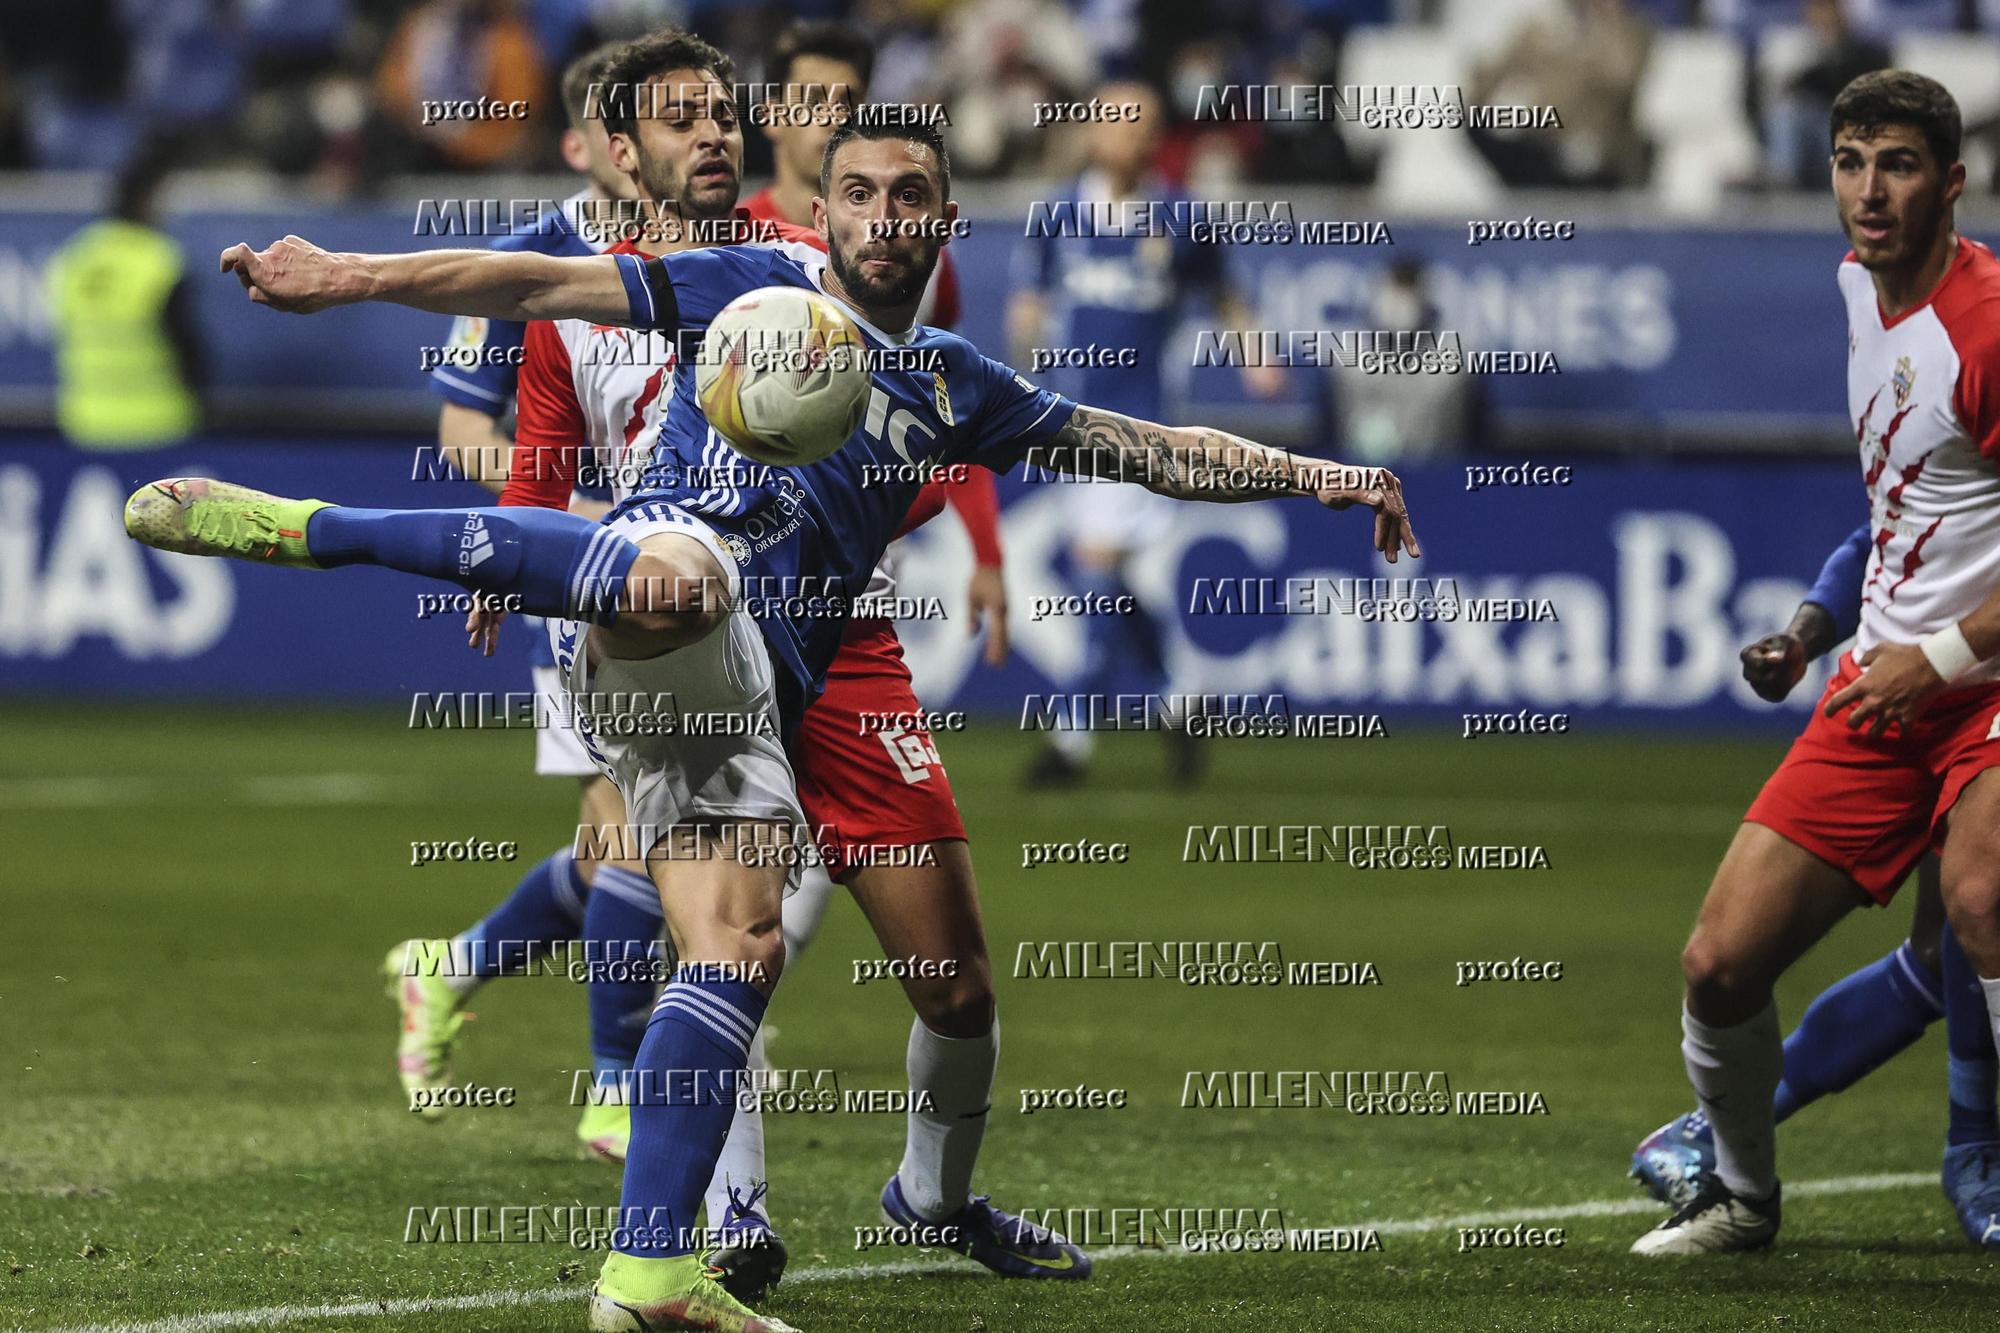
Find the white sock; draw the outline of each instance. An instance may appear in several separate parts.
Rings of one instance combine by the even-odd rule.
[[[1989,1016],[1995,1035],[1996,1047],[2000,1047],[2000,979],[1989,979],[1982,976],[1979,980],[1984,993]]]
[[[1047,733],[1051,746],[1066,758],[1078,763],[1086,762],[1094,750],[1094,732],[1082,727],[1063,728],[1058,726]]]
[[[987,1033],[971,1038],[948,1038],[932,1032],[919,1019],[913,1023],[907,1054],[907,1072],[912,1098],[905,1153],[898,1173],[904,1197],[919,1215],[936,1221],[954,1213],[968,1203],[976,1161],[987,1121],[999,1047],[997,1014]],[[915,1109],[927,1093],[929,1111]]]
[[[1783,1071],[1783,1050],[1774,1001],[1748,1021],[1730,1027],[1709,1027],[1684,1010],[1682,1050],[1689,1078],[1713,1127],[1718,1178],[1737,1195],[1755,1200],[1767,1199],[1776,1189],[1775,1124],[1772,1102]]]
[[[823,917],[836,889],[823,865],[816,863],[803,868],[799,887],[784,899],[781,908],[781,929],[785,939],[787,968],[795,965],[817,934]]]
[[[754,1103],[747,1109],[739,1098],[724,1145],[705,1195],[707,1225],[711,1230],[720,1228],[727,1214],[730,1186],[737,1187],[746,1204],[755,1185],[766,1182],[763,1113]],[[764,1067],[763,1031],[761,1026],[749,1048],[747,1068],[754,1075]],[[768,1199],[757,1206],[768,1217]]]
[[[453,993],[462,998],[470,994],[482,985],[487,978],[473,974],[472,944],[468,933],[451,938],[448,945],[448,960],[439,967],[442,978]]]

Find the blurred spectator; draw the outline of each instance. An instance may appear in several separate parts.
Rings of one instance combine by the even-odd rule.
[[[1479,64],[1465,93],[1468,103],[1554,107],[1562,127],[1509,131],[1469,128],[1470,138],[1507,184],[1519,187],[1556,186],[1613,187],[1637,183],[1645,175],[1645,142],[1634,125],[1634,100],[1653,37],[1653,25],[1620,0],[1561,0],[1520,25],[1497,56]],[[1689,90],[1693,96],[1728,95],[1728,90]]]
[[[511,0],[428,0],[405,17],[390,40],[376,74],[376,96],[386,118],[417,151],[408,166],[419,169],[439,165],[473,169],[526,166],[535,145],[532,128],[547,86],[547,68],[530,27],[519,17]],[[442,120],[426,115],[426,103],[482,103],[489,105],[527,101],[531,120],[495,116]]]
[[[792,24],[778,35],[764,61],[763,80],[784,87],[782,101],[769,104],[761,116],[762,136],[770,142],[773,157],[772,182],[744,203],[754,217],[777,217],[798,226],[810,226],[825,146],[837,121],[846,118],[855,104],[867,99],[876,51],[864,30],[844,24],[804,21]],[[949,251],[940,254],[940,263],[949,263]]]
[[[1264,141],[1258,176],[1268,181],[1321,183],[1366,183],[1374,173],[1351,151],[1338,118],[1316,119],[1303,118],[1275,119],[1263,123]],[[1301,60],[1282,58],[1272,65],[1268,82],[1281,87],[1338,83],[1335,66],[1314,67]]]
[[[1167,420],[1165,375],[1176,323],[1197,299],[1211,303],[1220,328],[1242,331],[1249,345],[1260,346],[1251,308],[1227,277],[1225,246],[1197,237],[1188,227],[1131,227],[1151,210],[1194,209],[1155,172],[1162,102],[1149,85],[1113,81],[1093,94],[1104,103],[1137,105],[1137,118],[1088,125],[1088,168],[1052,207],[1051,217],[1074,211],[1075,225],[1031,231],[1018,255],[1006,321],[1017,363],[1027,365],[1046,386],[1079,401],[1148,421]],[[1132,586],[1138,568],[1159,554],[1175,520],[1175,503],[1132,486],[1081,483],[1058,486],[1069,541],[1067,577],[1074,592],[1131,608],[1129,613],[1085,615],[1086,662],[1076,698],[1110,695],[1123,675],[1136,670],[1150,691],[1167,693],[1170,608],[1148,604]],[[1026,775],[1032,786],[1072,785],[1086,775],[1093,735],[1081,719],[1074,726],[1057,729]],[[1185,782],[1197,774],[1198,755],[1178,722],[1166,730],[1172,774]],[[1261,363],[1243,372],[1248,388],[1271,397],[1283,388],[1283,370]]]
[[[130,48],[120,27],[117,0],[78,0],[61,5],[61,21],[53,21],[45,5],[0,4],[0,59],[5,61],[12,96],[16,101],[16,130],[27,164],[66,170],[91,169],[112,170],[129,155],[132,119],[125,105]]]
[[[1340,457],[1356,463],[1387,464],[1464,450],[1477,444],[1479,385],[1469,372],[1441,374],[1352,367],[1334,362],[1331,389]],[[1415,260],[1398,260],[1391,267],[1369,307],[1369,331],[1399,334],[1439,331],[1438,312],[1430,301],[1423,266]]]
[[[914,0],[857,0],[850,18],[873,37],[876,49],[875,69],[871,81],[871,94],[875,101],[887,103],[909,103],[921,100],[934,79],[937,56],[937,40],[933,21]],[[959,166],[959,151],[955,141],[952,146],[955,171]]]
[[[1095,79],[1096,71],[1087,33],[1056,0],[973,0],[949,15],[928,96],[949,103],[951,119],[950,139],[954,168],[974,176],[1014,172],[1051,173],[1073,163],[1077,137],[1070,126],[1035,128],[1037,103],[1076,101]]]
[[[16,80],[4,63],[0,63],[0,170],[19,170],[31,166],[27,144],[26,109]]]
[[[1790,188],[1824,188],[1827,183],[1829,150],[1828,119],[1834,97],[1855,77],[1890,66],[1888,46],[1852,28],[1841,0],[1804,0],[1804,15],[1812,43],[1811,61],[1777,90],[1764,90],[1767,98],[1763,127],[1770,183]]]
[[[198,391],[204,372],[182,252],[176,241],[155,224],[155,199],[166,170],[163,151],[142,150],[117,180],[109,215],[85,226],[51,257],[45,279],[56,353],[58,426],[75,445],[95,449],[155,449],[189,438],[200,422]]]
[[[1264,83],[1263,72],[1244,61],[1232,44],[1221,37],[1209,36],[1183,42],[1172,50],[1165,72],[1171,115],[1160,145],[1156,162],[1167,179],[1201,196],[1221,198],[1242,191],[1249,163],[1257,159],[1267,125],[1247,119],[1196,119],[1204,95],[1212,96],[1229,84]]]
[[[153,139],[170,134],[181,144],[184,162],[190,152],[210,158],[226,147],[228,130],[243,95],[244,47],[234,6],[222,0],[124,0],[125,25],[133,59],[127,95],[128,105]]]

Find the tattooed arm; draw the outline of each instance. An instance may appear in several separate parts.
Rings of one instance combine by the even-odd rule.
[[[1296,455],[1206,427],[1170,427],[1087,406],[1079,406],[1060,433],[1026,455],[1030,466],[1111,480],[1130,481],[1175,499],[1232,502],[1307,495],[1336,510],[1362,503],[1375,511],[1375,547],[1393,564],[1403,550],[1417,558],[1423,553],[1410,525],[1399,481],[1386,469],[1357,467]]]

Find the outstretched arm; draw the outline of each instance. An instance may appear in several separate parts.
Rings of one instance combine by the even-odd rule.
[[[441,250],[385,255],[328,252],[297,236],[288,236],[259,252],[240,242],[221,254],[221,271],[235,272],[254,302],[292,313],[314,313],[334,306],[365,301],[389,302],[441,313],[516,320],[579,318],[598,323],[628,325],[634,321],[622,261],[612,256],[563,259],[523,251]]]
[[[1386,469],[1345,465],[1322,459],[1301,457],[1210,428],[1164,426],[1093,407],[1079,406],[1052,440],[1027,452],[1030,465],[1076,474],[1132,482],[1176,499],[1232,502],[1307,495],[1336,510],[1362,503],[1375,511],[1375,547],[1392,564],[1402,551],[1419,558],[1423,552],[1412,530],[1398,479]]]

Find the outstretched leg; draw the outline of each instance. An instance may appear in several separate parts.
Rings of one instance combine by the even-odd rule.
[[[127,534],[157,549],[298,568],[324,569],[365,563],[452,582],[463,588],[500,599],[511,610],[596,624],[610,630],[608,656],[641,657],[694,643],[711,629],[725,610],[717,595],[719,570],[697,540],[671,540],[661,533],[635,542],[618,525],[598,523],[566,512],[532,507],[413,510],[349,509],[314,500],[289,500],[211,479],[178,477],[142,486],[126,503]],[[704,579],[695,571],[703,565],[717,576]]]

